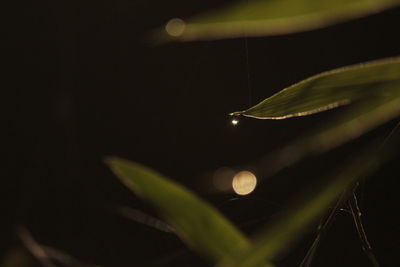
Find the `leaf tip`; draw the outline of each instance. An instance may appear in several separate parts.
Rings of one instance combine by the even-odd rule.
[[[116,156],[107,156],[103,158],[103,160],[104,164],[108,166],[114,173],[117,168],[118,168],[118,165],[120,165],[127,161]]]
[[[243,111],[239,111],[230,113],[229,112],[229,116],[235,117],[239,117],[239,116],[243,115]]]
[[[103,163],[109,166],[111,166],[113,163],[117,158],[116,156],[105,156],[103,159]]]

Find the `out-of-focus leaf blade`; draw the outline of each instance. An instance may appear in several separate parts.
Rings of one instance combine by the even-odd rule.
[[[188,41],[204,39],[216,39],[231,38],[249,36],[260,36],[286,34],[296,32],[310,30],[323,27],[340,22],[378,12],[399,5],[399,0],[286,0],[241,0],[229,4],[225,7],[202,14],[189,19],[185,22],[176,23],[176,20],[171,20],[166,26],[167,32],[172,36],[179,40]]]
[[[253,248],[247,253],[236,258],[223,261],[217,266],[226,267],[256,267],[266,260],[271,261],[292,244],[295,240],[299,238],[306,227],[311,223],[336,199],[353,184],[358,180],[374,172],[380,165],[384,161],[391,156],[393,151],[380,151],[378,154],[376,150],[369,149],[361,154],[341,169],[341,170],[332,181],[321,189],[314,193],[312,197],[306,196],[307,200],[304,200],[299,204],[295,206],[287,213],[264,230],[256,237]]]
[[[250,243],[228,220],[212,207],[198,198],[186,189],[155,172],[139,164],[122,159],[111,157],[105,161],[125,185],[140,197],[152,203],[161,213],[167,222],[173,227],[180,238],[195,250],[207,256],[212,260],[217,261],[223,258],[229,258],[241,252],[250,248]]]
[[[309,115],[355,101],[364,98],[372,98],[396,94],[400,89],[400,58],[391,58],[387,59],[349,66],[326,72],[316,75],[284,89],[254,106],[246,110],[232,113],[231,115],[240,115],[262,119],[282,119],[299,116]]]

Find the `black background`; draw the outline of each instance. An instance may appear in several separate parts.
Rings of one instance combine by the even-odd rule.
[[[207,266],[207,262],[186,249],[176,237],[122,217],[114,212],[117,206],[131,206],[153,215],[154,211],[123,187],[102,162],[105,155],[116,155],[143,163],[180,182],[214,204],[246,232],[254,233],[297,195],[309,181],[318,180],[335,170],[361,146],[375,138],[383,140],[398,122],[393,121],[377,129],[360,141],[354,142],[327,155],[310,159],[265,181],[250,196],[232,200],[233,194],[210,194],[205,188],[207,173],[223,166],[233,166],[255,160],[316,125],[334,116],[336,111],[283,121],[263,121],[243,119],[236,128],[229,123],[228,113],[246,108],[291,84],[319,72],[346,65],[400,54],[400,8],[315,31],[281,36],[248,39],[248,66],[246,62],[245,43],[243,39],[181,43],[152,46],[144,41],[147,33],[174,17],[184,17],[221,5],[225,1],[155,1],[133,0],[73,1],[40,1],[3,3],[3,68],[2,89],[5,111],[3,148],[6,160],[1,181],[1,255],[20,244],[15,232],[16,225],[24,224],[40,243],[63,250],[85,262],[105,266]],[[398,164],[393,161],[364,182],[360,193],[365,225],[382,266],[398,266],[399,241],[398,190]],[[344,212],[339,215],[317,255],[315,266],[370,266],[361,248],[349,214]],[[278,266],[297,266],[311,241],[313,228],[308,236],[280,260]]]

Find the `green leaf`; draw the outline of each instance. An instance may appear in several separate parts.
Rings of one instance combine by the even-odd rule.
[[[250,248],[250,243],[226,218],[210,205],[202,201],[186,189],[155,172],[139,164],[113,157],[106,159],[106,162],[121,181],[130,189],[140,197],[152,203],[161,213],[167,222],[174,228],[177,235],[192,248],[208,257],[215,262],[222,258],[229,258],[241,252]]]
[[[166,25],[166,29],[170,36],[174,37],[179,40],[186,41],[205,39],[216,39],[231,38],[249,36],[260,36],[284,34],[315,29],[323,27],[340,22],[378,12],[399,5],[400,0],[291,0],[241,0],[229,4],[225,7],[205,13],[189,19],[185,22],[181,20],[173,19]]]
[[[400,115],[400,58],[393,58],[347,67],[317,75],[285,89],[247,110],[230,114],[240,117],[240,115],[263,119],[283,119],[298,116],[309,115],[348,103],[354,102],[343,112],[338,117],[326,122],[320,127],[316,127],[305,136],[297,139],[276,152],[272,153],[254,165],[259,167],[264,176],[271,175],[285,167],[297,162],[307,155],[325,152],[360,136],[366,132]]]
[[[292,117],[303,116],[312,114],[330,109],[358,100],[368,98],[383,97],[387,95],[397,94],[400,90],[400,58],[391,58],[349,66],[318,74],[291,86],[279,92],[256,105],[246,110],[232,113],[231,115],[240,116],[240,115],[262,119],[284,119]]]
[[[290,246],[296,240],[300,237],[306,227],[309,225],[335,200],[358,180],[372,173],[390,156],[393,151],[384,151],[377,154],[376,150],[369,149],[351,161],[347,165],[342,167],[338,175],[328,184],[318,191],[311,194],[306,195],[301,204],[295,206],[283,216],[268,227],[258,235],[254,243],[253,249],[248,252],[233,259],[229,259],[221,262],[218,266],[223,267],[254,267],[259,266],[266,260],[271,261]],[[307,197],[312,194],[312,197]]]

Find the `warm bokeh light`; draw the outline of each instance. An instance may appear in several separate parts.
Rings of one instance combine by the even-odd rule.
[[[174,36],[172,37],[177,37],[183,34],[184,30],[185,32],[186,25],[184,21],[178,18],[174,18],[170,20],[169,20],[165,27],[165,29],[169,35]]]
[[[257,183],[257,179],[255,175],[251,172],[247,171],[241,171],[235,175],[232,181],[232,187],[236,194],[241,195],[246,195],[251,193],[255,188]]]
[[[235,119],[232,119],[231,123],[235,126],[239,123],[239,120]]]

